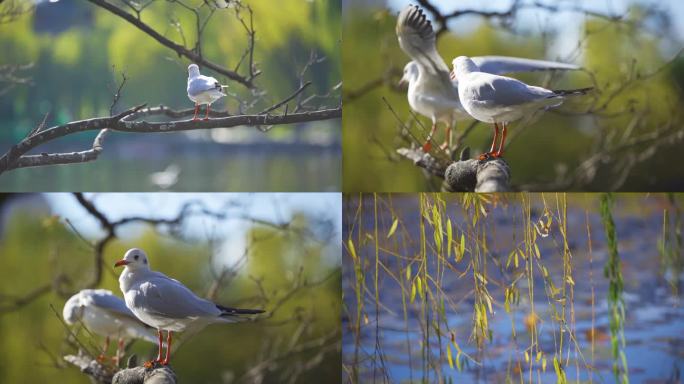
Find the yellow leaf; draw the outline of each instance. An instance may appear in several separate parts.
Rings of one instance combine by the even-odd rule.
[[[411,264],[409,264],[406,269],[406,277],[407,281],[411,279]]]
[[[416,284],[415,279],[411,286],[411,292],[410,299],[410,303],[413,303],[415,299],[416,293]]]
[[[447,221],[447,249],[448,255],[447,253],[447,258],[450,258],[452,250],[451,251],[453,237],[452,230],[452,226],[450,218]]]
[[[450,368],[453,369],[454,367],[453,359],[452,354],[451,348],[449,344],[447,344],[447,358]]]
[[[397,228],[398,224],[398,220],[399,219],[395,218],[391,227],[387,235],[387,238],[390,238],[395,232]]]
[[[545,356],[542,360],[542,371],[544,372],[546,371],[547,361],[547,360]]]
[[[538,351],[536,355],[536,362],[539,362],[540,358],[541,360],[542,355],[541,351]]]
[[[525,360],[528,364],[530,360],[530,357],[528,351],[525,351],[524,357],[525,355]]]
[[[355,261],[357,259],[357,255],[355,249],[352,239],[350,239],[352,238],[348,239],[348,246],[352,257]]]

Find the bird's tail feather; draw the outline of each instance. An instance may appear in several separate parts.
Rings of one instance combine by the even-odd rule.
[[[593,90],[593,87],[586,87],[588,88],[584,88],[569,90],[555,90],[551,91],[556,95],[550,97],[559,96],[579,95],[583,95]]]

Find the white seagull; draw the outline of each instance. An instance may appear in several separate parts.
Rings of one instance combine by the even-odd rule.
[[[126,266],[119,278],[120,288],[124,295],[126,306],[144,323],[157,329],[159,338],[159,352],[156,361],[164,365],[169,364],[172,336],[172,332],[181,332],[189,328],[195,330],[212,323],[231,323],[246,319],[239,315],[250,315],[263,313],[263,310],[229,308],[217,304],[197,296],[180,282],[161,273],[151,270],[147,256],[141,249],[133,248],[126,252],[123,259],[116,262],[115,266]],[[168,331],[166,341],[167,347],[165,357],[162,361],[162,330]],[[146,362],[146,366],[152,366],[154,362]]]
[[[406,64],[401,82],[408,83],[408,102],[413,111],[432,119],[432,128],[427,140],[422,149],[427,153],[431,148],[431,139],[435,132],[439,122],[445,123],[447,128],[446,136],[443,147],[451,148],[451,129],[455,121],[468,116],[459,99],[458,82],[450,79],[448,66],[436,50],[436,35],[430,22],[419,7],[410,5],[399,14],[395,29],[401,49],[414,60]],[[496,74],[545,70],[576,70],[581,68],[575,65],[557,62],[500,56],[481,56],[470,58],[485,72]]]
[[[118,365],[125,339],[139,338],[156,344],[157,338],[153,329],[140,322],[126,305],[122,299],[114,295],[108,290],[100,289],[96,290],[86,289],[77,293],[67,300],[63,309],[63,318],[67,324],[72,325],[80,321],[91,332],[105,337],[103,352],[98,358],[102,362],[109,347],[110,338],[118,339],[117,351],[114,361]]]
[[[221,85],[215,78],[201,75],[199,71],[199,67],[195,64],[190,64],[188,67],[188,72],[187,91],[189,99],[195,103],[195,109],[193,121],[198,119],[197,116],[200,104],[206,104],[207,106],[206,114],[204,120],[209,118],[210,105],[217,100],[227,95],[222,90],[228,87],[227,85]]]
[[[495,133],[490,151],[479,156],[481,161],[491,157],[501,157],[503,153],[508,123],[529,115],[539,110],[559,106],[563,101],[565,96],[585,94],[594,88],[586,88],[571,90],[549,90],[541,87],[531,86],[513,78],[482,72],[477,64],[468,57],[462,56],[453,59],[453,69],[451,78],[459,82],[459,97],[464,108],[471,116],[480,121],[494,124]],[[502,128],[502,137],[498,150],[494,151],[495,146],[499,132],[499,123]]]

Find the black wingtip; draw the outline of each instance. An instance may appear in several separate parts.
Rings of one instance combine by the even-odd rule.
[[[577,89],[569,90],[553,90],[552,92],[557,95],[563,96],[570,95],[582,95],[587,93],[593,90],[595,88],[593,87],[588,87],[586,88]]]
[[[410,5],[401,13],[400,18],[404,18],[399,22],[408,27],[410,27],[416,30],[422,38],[427,39],[434,35],[434,31],[431,23],[421,8],[417,5]]]
[[[244,309],[228,307],[225,307],[217,304],[216,307],[222,311],[221,316],[225,316],[248,315],[252,315],[266,312],[264,310],[254,309]]]

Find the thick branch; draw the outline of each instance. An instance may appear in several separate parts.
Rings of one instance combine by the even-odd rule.
[[[25,154],[36,147],[54,139],[74,133],[83,132],[108,128],[115,131],[142,133],[175,132],[201,129],[222,128],[228,128],[242,126],[278,125],[317,121],[340,118],[342,113],[341,107],[332,109],[277,115],[264,114],[231,116],[206,120],[188,120],[164,122],[130,121],[124,118],[139,111],[138,117],[144,114],[177,114],[179,113],[162,106],[143,110],[144,105],[127,110],[113,117],[98,118],[76,121],[46,129],[26,138],[14,146],[0,158],[0,174],[9,170],[27,166],[53,164],[58,162],[49,162],[49,156],[44,156],[24,158]],[[73,153],[69,156],[53,157],[55,161],[74,162],[80,158],[89,161],[90,157],[77,153]]]
[[[504,192],[510,190],[510,168],[503,158],[491,158],[485,161],[469,159],[470,152],[467,147],[461,152],[460,161],[453,162],[433,156],[429,153],[424,153],[421,149],[413,148],[399,148],[396,153],[410,160],[417,166],[434,176],[445,179],[444,189],[451,192]]]
[[[133,15],[104,0],[87,0],[92,3],[107,10],[112,13],[120,17],[139,29],[163,45],[175,51],[179,56],[183,56],[198,64],[211,69],[249,88],[253,88],[253,78],[259,74],[259,70],[248,78],[244,77],[233,71],[225,68],[208,60],[189,49],[167,38]]]
[[[450,164],[445,173],[445,181],[448,189],[453,192],[479,192],[483,193],[496,192],[507,192],[510,188],[510,168],[507,163],[503,158],[492,158],[484,161],[480,161],[472,159],[458,161]]]
[[[167,366],[161,366],[159,365],[153,368],[138,367],[125,369],[121,370],[114,375],[112,382],[114,384],[176,384],[176,377],[173,371]]]

